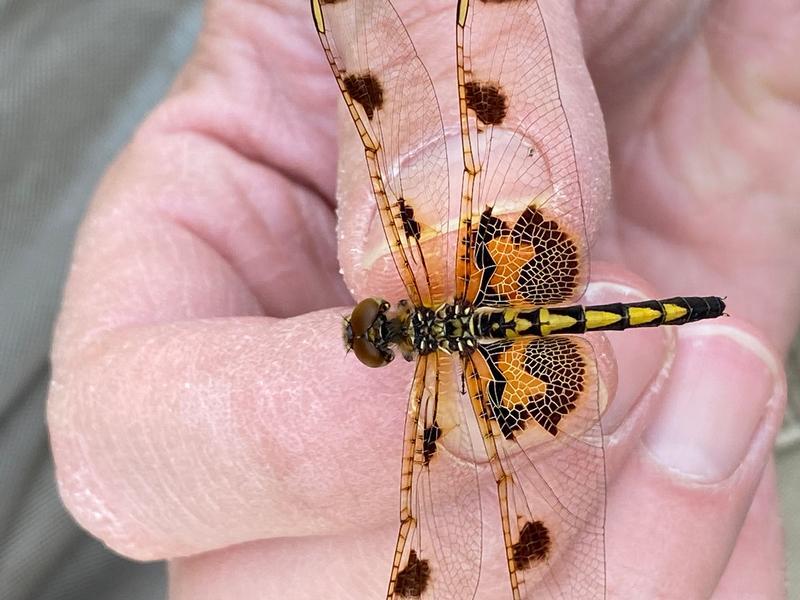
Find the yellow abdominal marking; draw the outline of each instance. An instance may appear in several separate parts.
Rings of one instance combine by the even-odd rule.
[[[566,329],[572,327],[577,321],[572,317],[564,315],[554,315],[544,308],[540,308],[541,335],[546,336],[555,331]]]
[[[622,316],[618,314],[610,312],[593,310],[587,310],[585,313],[587,329],[595,329],[608,326],[621,320]]]
[[[634,307],[629,307],[629,324],[632,326],[648,323],[653,321],[662,317],[662,312],[650,308]]]
[[[686,308],[677,305],[671,304],[664,304],[665,311],[666,315],[665,319],[667,322],[683,317],[688,312]]]

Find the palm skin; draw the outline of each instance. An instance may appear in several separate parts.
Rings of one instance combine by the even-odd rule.
[[[210,2],[199,46],[164,103],[152,114],[103,180],[82,230],[53,348],[54,376],[48,415],[62,496],[77,521],[115,550],[138,559],[171,559],[171,598],[380,597],[396,530],[397,482],[409,365],[367,372],[353,360],[343,361],[338,319],[352,299],[337,270],[334,207],[337,147],[337,91],[313,30],[306,2],[262,2]],[[565,56],[580,56],[580,34],[589,68],[569,69],[574,108],[585,108],[572,124],[578,152],[592,185],[585,191],[590,228],[598,230],[595,248],[594,295],[727,294],[731,318],[702,337],[650,330],[611,340],[620,365],[617,399],[608,418],[609,446],[608,581],[610,597],[780,597],[783,583],[781,541],[770,449],[786,397],[778,365],[798,323],[800,212],[793,203],[800,186],[790,141],[800,138],[800,78],[793,69],[799,13],[790,0],[774,0],[756,13],[748,0],[699,3],[685,1],[659,13],[638,2],[579,2],[576,9],[545,3]],[[715,445],[708,461],[682,455],[666,466],[663,422],[674,420],[669,401],[692,396],[693,408],[722,405],[737,416],[745,442]],[[444,52],[439,31],[452,31],[452,3],[431,1],[400,9],[422,54]],[[362,268],[363,252],[349,238],[339,248],[342,269],[356,296],[398,293],[397,282]],[[342,196],[363,171],[361,155],[348,122],[342,125]],[[367,196],[346,199],[339,214],[343,230],[375,215]],[[604,113],[612,168],[608,169],[596,94]],[[702,360],[709,375],[691,371]]]

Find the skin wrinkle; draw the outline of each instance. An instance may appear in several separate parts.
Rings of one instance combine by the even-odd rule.
[[[187,221],[183,221],[180,217],[176,218],[170,217],[175,226],[182,229],[188,234],[202,243],[212,251],[218,254],[218,256],[228,264],[234,273],[243,283],[247,288],[258,307],[259,314],[266,315],[266,311],[257,293],[243,275],[242,271],[234,264],[230,255],[226,256],[221,248],[214,243],[213,239],[205,235],[200,228],[195,228],[192,224]]]
[[[777,502],[775,461],[771,458],[761,479],[753,501],[753,507],[746,516],[741,535],[744,542],[735,548],[731,558],[731,566],[734,571],[746,575],[737,582],[730,574],[730,569],[723,577],[716,589],[713,598],[738,597],[756,598],[760,595],[769,598],[783,598],[786,594],[786,564],[783,556],[774,552],[758,554],[754,557],[748,555],[743,549],[757,544],[759,540],[765,537],[780,539],[784,536],[780,516],[772,512],[768,507]],[[768,590],[759,589],[754,583],[759,572],[775,574],[773,587]]]
[[[261,109],[276,104],[288,108],[297,103],[298,99],[329,96],[332,102],[335,88],[326,72],[317,70],[303,70],[303,90],[290,90],[301,94],[287,95],[280,72],[273,70],[281,65],[280,55],[296,56],[299,49],[296,45],[280,45],[283,39],[293,39],[293,36],[271,36],[270,41],[271,52],[269,56],[255,48],[255,34],[237,33],[240,28],[244,32],[269,19],[269,15],[260,17],[270,9],[261,3],[254,3],[253,7],[262,8],[250,18],[232,19],[226,30],[205,32],[193,56],[191,76],[181,79],[180,93],[167,100],[165,104],[150,121],[156,129],[191,131],[208,137],[231,149],[235,154],[240,155],[282,175],[289,181],[314,192],[332,206],[329,181],[335,184],[335,179],[318,170],[300,172],[291,164],[302,164],[297,153],[292,153],[287,157],[270,151],[260,140],[285,137],[285,132],[301,129],[309,117],[316,122],[317,110],[309,110],[303,121],[290,119],[294,111],[285,110],[285,117],[278,123],[272,118],[259,122],[237,115],[238,110],[246,110],[252,101]],[[197,104],[198,98],[203,98],[202,90],[210,87],[218,89],[223,96],[232,95],[236,100],[225,105],[235,109],[230,118],[219,121],[216,113],[221,105],[217,101],[206,107]],[[235,77],[242,70],[240,65],[247,65],[249,70],[261,65],[262,72],[271,73],[270,77]],[[318,134],[335,140],[335,130],[321,123],[315,128]],[[312,60],[299,63],[315,65],[324,61],[315,48],[309,47],[308,53]],[[220,51],[219,47],[209,50],[215,44],[226,48],[232,44],[237,54],[229,55]],[[209,15],[216,12],[227,12],[219,8],[208,8],[206,22],[219,23]],[[304,136],[295,136],[290,147],[299,148],[303,145]],[[233,81],[246,81],[249,86],[243,90],[239,87],[228,89]],[[164,119],[158,118],[158,112],[166,109],[170,117]],[[259,136],[257,130],[261,127],[271,127]],[[173,103],[185,109],[167,109]],[[254,59],[252,66],[247,61],[248,56]],[[224,65],[220,65],[221,56],[226,58]],[[229,11],[235,16],[239,11]],[[204,58],[213,53],[213,58]],[[295,159],[287,163],[286,158]]]
[[[647,148],[655,149],[659,158],[653,161],[660,166],[659,173],[670,176],[675,187],[681,190],[692,189],[683,178],[682,174],[675,162],[668,157],[672,154],[672,150],[666,148],[669,142],[665,136],[659,134],[655,126],[646,126],[643,133],[634,138],[636,145],[629,144],[625,155],[637,158],[651,155]],[[694,243],[702,243],[707,240],[708,229],[704,228],[695,235],[690,237],[690,230],[686,228],[678,228],[668,231],[663,228],[660,219],[651,217],[647,214],[640,213],[636,219],[631,212],[619,211],[616,223],[636,224],[641,230],[642,226],[652,238],[660,238],[665,242],[669,241],[663,234],[670,233],[671,245],[679,244],[690,240]],[[663,106],[669,101],[673,94],[669,89],[673,84],[669,80],[661,87],[662,91],[654,96],[660,98],[662,102],[654,102],[650,110],[650,114],[644,121],[650,123],[659,123],[663,120],[658,114],[670,114]],[[634,167],[636,160],[631,161],[627,160],[621,160],[621,165],[631,165],[632,173],[636,178]],[[673,72],[673,78],[677,78],[681,73],[681,69],[675,68]],[[618,231],[624,231],[624,227],[618,226]],[[647,144],[648,139],[653,140],[653,144]],[[661,125],[660,129],[668,129],[668,127]],[[690,60],[688,50],[686,60]],[[620,174],[620,178],[625,179],[624,174]],[[680,237],[674,239],[676,235]]]
[[[122,450],[127,456],[136,456],[141,466],[133,471],[140,473],[148,473],[148,465],[158,464],[158,456],[163,456],[165,452],[159,452],[166,448],[166,456],[171,456],[175,454],[174,449],[170,449],[171,438],[158,438],[152,448],[155,452],[151,455],[134,447],[130,447]],[[150,360],[154,360],[158,363],[164,362],[164,359],[157,356],[151,357],[151,350],[146,344],[137,351],[137,355],[145,357],[145,362],[150,362]],[[151,493],[158,493],[159,495],[172,489],[169,485],[165,485],[162,490],[158,485],[151,485],[143,487]],[[146,525],[153,519],[138,517],[134,514],[130,517],[134,517],[133,522],[142,524],[144,531],[152,530],[151,526]],[[140,501],[142,506],[157,506],[163,502],[163,498],[160,498],[161,502],[158,501],[154,502],[147,501],[141,502],[142,498],[133,505],[138,506]],[[120,549],[129,551],[134,555],[140,556],[138,549],[135,545],[131,547],[124,546]],[[165,351],[169,346],[162,346],[156,338],[149,343],[156,348],[163,348]],[[147,436],[143,436],[137,435],[135,431],[131,431],[131,438],[136,439],[147,439]],[[197,344],[192,344],[190,338],[187,343],[181,345],[182,348],[189,347],[197,347]],[[176,324],[177,330],[184,330],[189,324],[185,324],[178,327]],[[173,336],[168,332],[164,332],[163,337],[169,338]],[[176,506],[184,506],[181,502],[177,501],[178,496],[175,496],[176,500]],[[197,517],[199,523],[205,522],[201,517]],[[196,405],[196,396],[190,401]],[[219,424],[219,420],[212,420],[211,423]],[[159,477],[159,481],[164,481],[162,477],[163,471]],[[196,381],[197,377],[192,377],[190,371],[189,376]],[[276,381],[274,385],[280,385],[280,381]],[[95,377],[88,377],[90,381],[95,379]],[[143,426],[147,427],[146,421],[143,421]],[[273,418],[280,418],[277,414]],[[250,524],[245,523],[245,528]],[[108,381],[108,378],[100,378]],[[185,472],[185,466],[181,470]],[[199,410],[201,407],[194,406]],[[153,530],[153,534],[158,533]],[[113,385],[111,390],[113,393]],[[213,436],[209,438],[213,440]],[[153,556],[149,553],[148,556]]]
[[[233,268],[242,281],[246,283],[254,298],[261,303],[261,314],[266,313],[262,295],[258,291],[255,283],[247,277],[242,267],[236,264],[236,255],[234,251],[225,248],[226,244],[213,233],[205,231],[201,224],[192,222],[190,218],[178,212],[173,214],[166,211],[165,215],[179,226],[183,227],[203,241],[220,254],[223,259]],[[252,218],[249,222],[254,222],[259,224],[263,239],[267,241],[276,238],[268,233],[267,223],[262,217],[262,211],[257,210],[255,206],[250,202],[247,193],[234,194],[234,198],[241,200],[240,204]],[[245,190],[236,184],[236,179],[231,179],[235,189]],[[249,219],[241,219],[244,221]]]
[[[611,6],[594,2],[578,2],[580,22],[591,24],[591,29],[582,29],[583,37],[588,40],[587,57],[589,69],[598,86],[599,95],[605,111],[622,108],[627,99],[662,73],[679,47],[686,42],[702,23],[704,14],[710,9],[710,0],[698,0],[662,2],[654,9],[652,3],[638,0],[629,0],[625,2],[616,2]],[[607,32],[596,33],[598,26],[610,21],[619,24]],[[599,15],[596,6],[602,6],[605,10]],[[668,5],[674,6],[673,10],[662,10]],[[621,100],[620,105],[615,105],[615,97]]]
[[[700,244],[699,240],[708,240],[708,232],[703,226],[701,229],[697,231],[693,241]],[[675,233],[682,231],[684,232],[684,239],[686,239],[690,231],[687,227],[683,229],[675,229]],[[747,196],[747,191],[739,189],[735,191],[741,195]],[[660,164],[672,164],[667,160],[662,160]],[[654,230],[658,229],[655,222],[651,221]],[[707,255],[713,259],[714,253],[712,252]],[[641,154],[637,151],[632,153],[635,156]],[[680,188],[687,188],[683,184]],[[656,139],[665,139],[660,137],[659,137]],[[707,242],[708,245],[711,242]]]
[[[611,40],[617,39],[624,30],[634,29],[631,26],[638,18],[645,6],[645,2],[641,2],[638,6],[634,5],[630,6],[623,17],[617,19],[617,25],[609,29],[604,37],[600,39],[596,37],[592,47],[596,48],[612,48]],[[603,55],[601,51],[593,52],[593,57],[590,62],[602,63]],[[593,23],[597,22],[597,17],[601,17],[606,15],[592,15],[596,17],[591,20],[584,20],[585,23]],[[578,15],[580,18],[580,7],[585,6],[587,2],[578,1]],[[604,7],[604,12],[610,12],[613,8],[607,3]],[[591,9],[586,9],[586,12],[591,12]]]
[[[326,252],[315,251],[315,246],[325,243],[326,238],[333,238],[332,234],[313,236],[308,229],[308,224],[318,222],[322,218],[331,222],[323,228],[332,231],[334,215],[327,209],[321,213],[307,208],[308,202],[304,199],[299,202],[288,202],[287,210],[281,211],[267,206],[257,208],[252,199],[251,188],[235,178],[226,178],[226,184],[232,186],[234,191],[230,196],[241,206],[245,213],[250,212],[252,218],[241,218],[242,222],[250,224],[261,224],[261,243],[268,246],[271,239],[294,239],[298,234],[305,240],[313,239],[313,244],[296,242],[297,247],[312,248],[311,263],[322,264],[332,261],[333,250]],[[196,217],[191,215],[197,214],[194,207],[184,208],[184,203],[176,204],[172,198],[164,198],[159,205],[162,213],[171,221],[184,228],[207,244],[225,260],[249,288],[261,304],[263,314],[268,307],[264,304],[266,290],[254,278],[258,274],[246,268],[246,260],[242,260],[241,251],[233,241],[237,234],[226,229],[216,233],[209,230],[207,225],[203,224],[204,216]],[[290,227],[285,224],[285,218],[277,219],[275,215],[297,214],[297,204],[309,218],[303,219],[304,227]],[[303,191],[296,192],[290,187],[291,182],[282,178],[282,173],[267,170],[263,172],[271,178],[274,174],[287,185],[288,195],[293,199]],[[298,233],[269,234],[268,223],[273,221],[280,222],[287,232],[293,230]],[[260,179],[260,164],[250,163],[255,167],[255,177]],[[277,249],[286,247],[279,244],[272,244]],[[259,267],[259,272],[270,265],[266,264]],[[270,312],[275,315],[275,306]],[[279,309],[279,313],[283,313],[286,309]],[[233,211],[229,206],[225,209]]]
[[[784,99],[783,94],[788,93],[774,88],[778,81],[772,81],[770,63],[761,64],[759,52],[748,59],[748,67],[741,75],[738,82],[735,78],[735,72],[731,72],[730,77],[719,76],[721,83],[726,86],[734,100],[742,106],[744,112],[752,117],[752,121],[766,120],[766,116],[771,116],[774,109],[768,101],[773,100],[779,102]],[[739,42],[748,34],[736,31],[733,25],[724,17],[709,23],[707,35],[709,48],[716,46],[715,41],[721,44],[735,39]],[[755,44],[763,42],[765,33],[770,35],[770,44],[774,46],[780,42],[773,39],[781,33],[773,31],[752,31],[749,36]],[[723,46],[718,52],[709,52],[720,66],[715,71],[721,74],[726,70],[723,65],[727,65],[730,61]],[[747,84],[767,93],[761,96],[750,89]],[[793,32],[797,30],[784,22],[784,28]],[[797,104],[800,96],[793,101],[789,98],[784,98],[792,104]],[[800,84],[800,76],[795,81]],[[748,91],[751,97],[747,101]],[[780,78],[784,83],[786,78]],[[758,110],[762,106],[766,108]],[[759,72],[761,77],[756,76]]]

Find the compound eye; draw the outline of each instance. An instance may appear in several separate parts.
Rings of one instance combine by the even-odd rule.
[[[372,325],[381,311],[381,304],[373,298],[368,298],[360,302],[353,310],[350,320],[350,326],[352,330],[353,337],[357,338],[364,335]]]
[[[378,348],[367,339],[362,337],[358,337],[353,340],[352,348],[354,353],[359,360],[368,367],[376,368],[388,364],[389,360],[378,349]]]

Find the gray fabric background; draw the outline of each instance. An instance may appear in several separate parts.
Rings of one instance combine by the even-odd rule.
[[[0,0],[0,600],[130,600],[163,598],[166,591],[162,564],[134,564],[109,553],[100,543],[83,534],[65,513],[56,494],[44,420],[50,334],[76,226],[100,174],[143,116],[159,99],[189,52],[201,20],[201,0],[72,0],[48,1]],[[790,552],[791,594],[800,599],[800,518],[796,517],[800,502],[800,408],[790,414],[778,453]],[[800,406],[797,381],[794,387],[794,407]],[[796,355],[791,364],[794,373],[799,360]]]
[[[81,531],[64,512],[56,492],[44,420],[50,334],[77,224],[100,174],[143,116],[163,94],[191,48],[201,19],[200,0],[70,0],[50,1],[0,0],[0,600],[131,600],[164,598],[165,578],[163,564],[135,564],[115,556]]]

